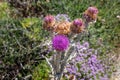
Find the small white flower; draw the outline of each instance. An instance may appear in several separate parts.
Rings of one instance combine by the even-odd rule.
[[[119,19],[120,19],[120,15],[115,16]]]

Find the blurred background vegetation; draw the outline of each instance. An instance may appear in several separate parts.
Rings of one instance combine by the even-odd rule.
[[[46,39],[44,38],[50,34],[42,29],[42,20],[44,16],[50,14],[54,15],[61,14],[67,14],[72,20],[76,18],[81,18],[84,11],[90,6],[95,6],[99,9],[99,13],[97,22],[93,25],[88,26],[89,35],[83,38],[82,40],[86,40],[90,42],[91,46],[92,47],[101,49],[101,53],[105,55],[116,48],[120,48],[120,0],[73,0],[22,0],[1,0],[0,3],[0,79],[7,80],[11,80],[17,78],[20,80],[28,78],[30,79],[37,80],[48,80],[49,67],[41,56],[41,54],[46,54],[46,52],[43,47],[39,47],[40,43]],[[99,41],[104,45],[105,46],[99,46]]]

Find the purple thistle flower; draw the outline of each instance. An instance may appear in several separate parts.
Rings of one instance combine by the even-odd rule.
[[[98,14],[98,9],[95,7],[90,7],[89,6],[88,11],[93,14]]]
[[[49,23],[55,20],[54,17],[55,16],[49,15],[44,18],[44,22]]]
[[[43,28],[49,31],[53,31],[55,23],[56,22],[54,16],[50,15],[46,15],[48,16],[45,16],[43,24]]]
[[[64,35],[55,35],[52,40],[52,45],[55,50],[59,51],[63,51],[67,49],[69,45],[69,39]]]
[[[85,25],[87,25],[84,27],[87,27],[89,22],[95,21],[91,18],[91,17],[86,14],[83,14],[83,17],[86,21]]]
[[[78,26],[82,26],[83,24],[82,20],[78,19],[76,19],[73,21],[73,25]]]
[[[96,22],[98,11],[99,10],[95,7],[90,7],[84,12],[83,17],[84,18],[86,22],[85,23],[86,28],[87,27],[89,22]]]
[[[85,26],[84,25],[84,21],[83,23],[82,19],[75,19],[72,23],[70,28],[73,33],[82,33],[80,32],[84,31]]]

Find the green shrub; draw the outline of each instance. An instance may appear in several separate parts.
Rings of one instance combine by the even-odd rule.
[[[23,27],[21,23],[22,20],[12,19],[8,19],[10,20],[0,20],[0,52],[0,59],[1,63],[0,68],[1,68],[0,73],[1,76],[0,77],[3,79],[16,79],[14,78],[22,79],[29,74],[31,74],[32,71],[36,64],[37,66],[39,62],[40,62],[42,58],[40,57],[42,53],[41,51],[41,47],[38,46],[40,45],[42,40],[44,40],[45,35],[42,35],[44,31],[42,31],[40,20],[39,21],[38,23],[34,24],[34,27],[24,28]],[[29,37],[32,36],[31,35],[35,37],[33,38]],[[32,34],[25,33],[27,32],[30,31],[28,32]],[[33,29],[38,29],[37,31]],[[3,78],[2,77],[2,76],[6,76]],[[42,49],[44,52],[43,48]]]
[[[40,62],[39,65],[34,69],[33,74],[33,78],[32,76],[33,80],[49,80],[49,76],[50,70],[48,65],[44,60],[41,64]]]
[[[41,15],[45,15],[46,14],[46,10],[50,8],[47,6],[47,4],[48,2],[44,0],[40,1],[42,0],[27,0],[25,1],[21,0],[17,1],[13,0],[8,0],[9,3],[12,8],[13,6],[13,10],[12,15],[14,17],[34,17],[32,16],[36,17],[40,17]]]
[[[9,17],[9,7],[7,2],[0,2],[0,19],[5,19]]]

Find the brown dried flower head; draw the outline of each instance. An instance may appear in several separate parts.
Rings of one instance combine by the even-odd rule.
[[[55,25],[54,30],[57,34],[66,34],[70,33],[70,27],[71,23],[67,21],[62,21],[64,22],[59,22]]]
[[[92,18],[90,19],[88,20],[96,20],[97,19],[98,9],[95,7],[89,7],[84,13],[84,17],[87,18]]]
[[[50,15],[48,15],[44,18],[43,27],[45,29],[49,31],[54,29],[53,28],[55,24],[55,20],[54,16]]]
[[[70,28],[73,33],[79,33],[83,31],[84,31],[85,26],[84,28],[84,21],[83,23],[82,19],[75,19],[72,23]]]

